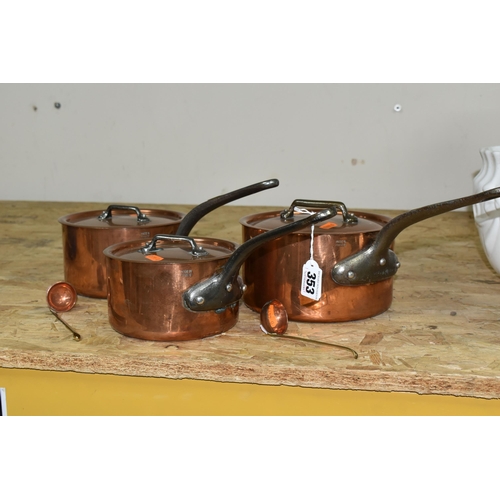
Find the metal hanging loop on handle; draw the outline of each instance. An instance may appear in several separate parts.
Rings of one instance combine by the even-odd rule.
[[[134,206],[118,205],[109,205],[107,209],[103,211],[101,215],[98,216],[98,220],[103,221],[108,220],[112,218],[112,210],[127,210],[134,211],[137,215],[137,222],[142,224],[150,222],[150,219],[144,214],[143,214],[139,208]]]
[[[280,216],[281,220],[293,220],[294,216],[295,207],[314,208],[321,209],[333,207],[337,208],[337,213],[342,213],[344,224],[355,224],[358,222],[358,218],[352,213],[348,211],[344,203],[336,201],[319,200],[315,200],[295,199],[288,209],[281,211]]]
[[[155,253],[162,249],[156,247],[158,240],[171,241],[177,241],[190,243],[189,244],[191,248],[190,254],[196,257],[204,256],[209,255],[207,251],[203,249],[203,247],[199,246],[193,238],[187,236],[169,235],[165,235],[159,234],[154,236],[150,242],[146,243],[146,245],[138,250],[140,252],[145,255]]]
[[[396,255],[389,247],[402,230],[420,221],[460,208],[500,197],[500,186],[493,189],[465,197],[429,205],[406,212],[397,216],[387,223],[379,232],[374,242],[369,246],[337,263],[331,271],[332,279],[337,283],[343,285],[360,285],[382,281],[395,275],[400,265]]]

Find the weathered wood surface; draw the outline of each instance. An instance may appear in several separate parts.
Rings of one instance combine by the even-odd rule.
[[[393,305],[386,313],[367,320],[336,324],[290,323],[288,333],[348,346],[357,350],[359,357],[356,361],[348,351],[266,336],[259,329],[259,315],[242,306],[238,325],[225,334],[197,341],[160,343],[131,339],[116,332],[107,324],[107,301],[80,297],[75,308],[61,316],[83,336],[81,342],[75,342],[71,334],[48,310],[45,291],[53,283],[63,278],[61,225],[56,221],[60,216],[85,210],[106,208],[94,203],[26,202],[1,201],[0,234],[1,261],[0,270],[0,363],[1,367],[205,380],[342,389],[408,392],[500,398],[500,278],[488,264],[476,232],[471,212],[456,212],[429,219],[403,231],[396,241],[396,250],[402,266],[395,280]],[[239,221],[240,216],[272,209],[268,207],[226,206],[207,216],[194,229],[192,234],[241,241]],[[188,206],[154,206],[188,212]],[[377,211],[391,216],[397,212]]]

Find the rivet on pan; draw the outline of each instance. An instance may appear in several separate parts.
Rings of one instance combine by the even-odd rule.
[[[347,273],[347,277],[350,279],[354,279],[356,275],[353,271],[350,271]]]
[[[226,289],[229,293],[232,289],[233,288],[231,283],[229,283],[226,285]]]
[[[241,287],[241,291],[244,293],[246,291],[247,287],[246,283],[245,285],[244,283]]]
[[[386,259],[385,258],[381,258],[379,262],[379,263],[381,266],[385,266],[386,262]]]
[[[400,262],[397,262],[396,264],[396,268],[399,268],[400,266]]]
[[[196,302],[199,304],[203,304],[205,300],[203,297],[199,296],[196,298]]]

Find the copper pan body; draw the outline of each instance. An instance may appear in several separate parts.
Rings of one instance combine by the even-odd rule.
[[[116,243],[154,237],[160,234],[173,234],[188,235],[194,225],[206,214],[225,204],[262,191],[277,187],[280,182],[276,179],[268,179],[210,199],[192,209],[187,215],[179,212],[154,209],[140,209],[134,206],[111,205],[104,211],[93,211],[77,213],[61,217],[59,221],[63,227],[64,268],[65,280],[73,285],[79,294],[96,298],[106,298],[107,292],[106,261],[103,254],[104,249]]]
[[[301,220],[269,231],[241,245],[229,241],[210,238],[193,238],[182,235],[157,235],[150,241],[146,239],[116,244],[104,250],[108,280],[107,290],[109,322],[114,329],[125,335],[141,339],[165,341],[198,339],[222,333],[232,328],[238,321],[239,303],[245,289],[239,273],[242,264],[255,249],[267,242],[304,227],[331,218],[335,213],[334,209],[328,208]]]
[[[268,242],[251,255],[245,262],[243,275],[248,288],[243,299],[250,308],[259,311],[266,302],[277,299],[284,305],[290,319],[297,321],[334,322],[358,320],[381,314],[389,308],[392,302],[393,278],[399,267],[399,262],[393,250],[394,241],[399,233],[407,227],[424,220],[453,210],[500,197],[500,187],[468,196],[440,202],[411,210],[392,218],[364,212],[354,212],[350,214],[343,203],[317,200],[295,200],[288,210],[253,215],[241,219],[244,242],[276,224],[283,224],[295,216],[296,207],[333,205],[344,214],[342,218],[335,217],[329,223],[320,225],[314,232],[314,258],[323,272],[322,293],[317,302],[301,296],[302,267],[310,258],[310,231],[292,232],[280,239]]]
[[[209,260],[181,262],[162,261],[156,262],[132,262],[120,259],[120,253],[140,247],[142,243],[146,243],[148,239],[127,242],[111,246],[105,250],[108,281],[108,318],[111,326],[118,332],[127,336],[145,340],[164,341],[180,341],[198,339],[219,334],[231,329],[238,322],[239,302],[220,311],[193,312],[183,306],[182,296],[184,291],[194,284],[209,277],[222,268],[238,244],[227,241],[210,238],[192,238],[201,246],[219,246],[226,251],[226,256]]]
[[[355,230],[347,233],[339,232],[322,232],[316,228],[314,236],[314,258],[323,271],[322,294],[319,302],[300,295],[302,272],[302,267],[310,257],[310,233],[293,233],[268,243],[257,249],[248,257],[243,266],[243,279],[247,287],[243,300],[246,305],[253,310],[259,312],[268,301],[277,299],[285,306],[289,319],[293,321],[314,322],[342,322],[368,318],[383,313],[391,306],[393,295],[393,278],[376,283],[349,287],[338,285],[332,280],[329,272],[337,262],[371,244],[378,235],[378,231],[361,233]],[[243,242],[264,231],[251,225],[260,219],[279,217],[280,211],[250,215],[241,219]],[[358,218],[373,221],[383,226],[392,219],[385,216],[357,211],[353,212]]]
[[[96,218],[103,212],[100,210],[76,213],[62,217],[58,220],[62,225],[64,272],[65,280],[73,285],[79,295],[103,299],[107,297],[107,290],[106,261],[103,253],[104,249],[115,243],[151,237],[157,234],[171,234],[176,232],[184,215],[179,212],[159,210],[142,209],[143,213],[148,217],[152,216],[165,217],[165,224],[159,224],[139,226],[119,226],[87,227],[79,225],[80,221],[92,218]],[[117,215],[122,215],[127,212],[117,211]],[[135,214],[127,213],[134,219]]]

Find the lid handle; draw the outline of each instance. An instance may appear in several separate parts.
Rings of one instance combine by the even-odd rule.
[[[174,234],[158,234],[152,237],[154,238],[144,246],[137,251],[145,255],[148,254],[155,253],[161,250],[161,248],[157,248],[156,244],[158,240],[171,241],[183,241],[187,242],[191,246],[191,250],[189,253],[194,257],[201,257],[209,254],[204,248],[199,246],[194,239],[187,236],[178,236]]]
[[[98,220],[103,221],[108,220],[112,218],[112,210],[127,210],[134,211],[137,215],[137,222],[141,224],[150,222],[150,219],[144,214],[143,214],[139,208],[134,206],[118,205],[109,205],[107,209],[103,211],[101,215],[98,216]]]
[[[158,240],[175,241],[188,242],[191,247],[190,253],[195,257],[205,256],[208,255],[208,252],[198,245],[193,238],[186,236],[170,235],[156,234],[150,242],[146,243],[146,245],[138,250],[140,252],[145,255],[158,252],[159,250],[156,245]]]
[[[314,200],[295,199],[288,209],[282,211],[280,215],[281,220],[285,221],[288,220],[293,220],[295,207],[305,207],[322,209],[329,208],[336,208],[337,212],[342,214],[344,223],[350,225],[357,224],[358,218],[353,213],[349,213],[344,203],[336,201]]]

